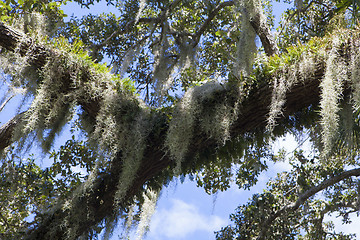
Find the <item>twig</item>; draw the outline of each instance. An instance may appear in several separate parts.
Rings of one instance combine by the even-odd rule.
[[[5,100],[0,107],[0,113],[6,105],[14,96],[14,94],[13,94]]]

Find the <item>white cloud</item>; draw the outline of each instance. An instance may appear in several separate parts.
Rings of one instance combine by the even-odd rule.
[[[356,234],[357,239],[359,239],[360,235],[360,227],[359,229],[360,223],[360,218],[354,213],[350,214],[351,224],[343,224],[342,221],[342,217],[337,217],[336,214],[328,215],[325,216],[324,221],[333,221],[335,227],[334,231],[338,233],[341,232],[349,234]]]
[[[298,147],[298,144],[294,136],[294,135],[287,133],[284,137],[278,138],[274,141],[273,146],[273,151],[276,152],[283,148],[285,148],[289,153]]]
[[[314,155],[312,145],[309,139],[308,140],[308,135],[305,133],[303,137],[304,139],[300,140],[300,143],[298,142],[293,134],[288,133],[284,136],[276,139],[273,143],[273,149],[274,153],[276,153],[281,149],[285,149],[287,153],[287,158],[289,158],[295,150],[299,150],[301,149],[303,150],[306,157],[310,157]],[[291,171],[292,167],[287,160],[283,162],[276,162],[274,165],[273,169],[276,169],[276,172]],[[270,166],[271,168],[271,163]]]
[[[171,199],[172,205],[170,209],[161,209],[156,211],[152,219],[150,226],[150,231],[148,234],[146,239],[188,239],[187,236],[195,232],[200,231],[205,234],[211,234],[212,236],[215,230],[219,229],[227,224],[227,221],[217,216],[213,215],[209,216],[201,213],[195,205],[189,204],[181,200],[177,199]]]

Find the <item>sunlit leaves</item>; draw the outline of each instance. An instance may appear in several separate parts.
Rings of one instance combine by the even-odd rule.
[[[349,178],[334,184],[324,192],[315,194],[299,205],[299,208],[294,208],[296,202],[301,201],[302,194],[312,189],[328,179],[330,179],[345,170],[340,168],[342,167],[329,165],[321,166],[317,158],[305,157],[303,151],[295,151],[289,162],[293,168],[288,172],[279,173],[275,179],[269,181],[267,189],[263,193],[253,195],[253,198],[246,204],[239,206],[235,213],[231,215],[232,225],[227,226],[217,233],[217,239],[246,239],[257,238],[261,235],[263,239],[354,239],[352,234],[345,234],[341,232],[335,232],[332,222],[326,222],[325,216],[329,214],[341,216],[344,223],[348,223],[350,214],[358,211],[359,192],[358,181],[354,178]],[[267,222],[267,219],[271,218],[276,216],[271,222]]]
[[[58,152],[53,151],[49,157],[53,159],[53,163],[49,169],[51,173],[54,178],[54,181],[57,186],[57,191],[61,193],[61,197],[64,198],[82,182],[91,171],[94,167],[96,158],[95,157],[86,144],[81,141],[76,141],[74,137],[67,141],[65,145],[61,146]]]
[[[60,20],[66,16],[63,11],[60,7],[61,5],[61,1],[58,2],[54,1],[27,0],[26,1],[22,0],[17,1],[13,0],[0,1],[0,20],[6,22],[13,23],[19,20],[20,18],[32,13],[37,12],[45,15],[54,25],[56,21]]]

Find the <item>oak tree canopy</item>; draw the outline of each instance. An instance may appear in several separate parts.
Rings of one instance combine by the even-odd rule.
[[[284,12],[278,27],[274,29],[273,2],[256,0],[208,0],[204,1],[156,0],[105,0],[117,12],[66,18],[61,6],[72,1],[90,10],[99,0],[52,1],[44,0],[6,0],[0,2],[0,42],[1,94],[0,111],[5,112],[14,107],[13,97],[18,97],[16,114],[0,127],[1,166],[0,171],[0,239],[96,239],[100,232],[108,239],[117,221],[124,221],[124,227],[137,226],[139,237],[145,232],[158,195],[163,187],[175,178],[189,176],[209,194],[224,191],[234,183],[240,188],[251,190],[261,172],[266,171],[268,162],[286,161],[293,167],[290,171],[281,173],[269,182],[263,193],[257,194],[246,204],[239,206],[231,216],[232,224],[215,233],[217,239],[356,239],[350,234],[335,232],[332,223],[324,221],[326,214],[338,214],[347,223],[351,214],[360,212],[360,172],[358,152],[360,122],[360,32],[358,28],[359,2],[346,0],[327,1],[307,0],[284,1],[292,6]],[[271,145],[275,139],[289,133],[301,140],[305,136],[312,143],[311,155],[299,148],[291,153],[273,152]],[[70,138],[55,149],[54,142],[65,126],[71,128]],[[39,160],[31,153],[38,145],[51,166],[39,167]]]

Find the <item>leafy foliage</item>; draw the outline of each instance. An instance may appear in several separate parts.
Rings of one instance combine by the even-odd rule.
[[[93,167],[94,163],[94,156],[84,143],[72,139],[67,141],[65,145],[61,147],[58,152],[54,152],[50,155],[50,159],[53,159],[53,164],[49,167],[42,169],[37,165],[33,155],[26,159],[21,159],[13,148],[8,151],[5,157],[1,162],[1,215],[1,238],[10,239],[16,236],[20,237],[26,233],[27,229],[36,223],[37,218],[40,218],[43,213],[50,210],[53,206],[65,199],[86,179],[85,175],[77,171],[75,167],[83,168],[85,173],[90,171]]]

